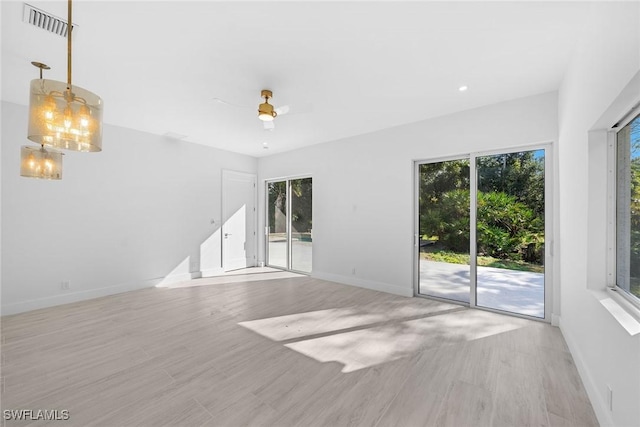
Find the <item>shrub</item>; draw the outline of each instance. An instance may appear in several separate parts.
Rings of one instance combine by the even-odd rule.
[[[478,254],[502,259],[519,260],[536,263],[542,263],[544,250],[544,220],[524,203],[520,202],[513,196],[500,192],[478,192],[477,213],[477,240]],[[437,236],[442,247],[455,252],[467,252],[469,248],[470,220],[469,215],[470,198],[468,190],[454,190],[444,193],[440,198],[425,201],[421,210],[420,225],[420,233],[424,235]]]

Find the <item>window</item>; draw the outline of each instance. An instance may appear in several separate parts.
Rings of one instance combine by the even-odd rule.
[[[616,133],[616,150],[615,160],[616,164],[616,285],[636,302],[640,304],[640,114]]]

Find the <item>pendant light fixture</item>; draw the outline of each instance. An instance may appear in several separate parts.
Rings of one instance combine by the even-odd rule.
[[[62,180],[62,159],[63,153],[52,151],[48,151],[43,147],[37,148],[26,146],[21,146],[21,160],[20,175],[25,177],[54,180]]]
[[[103,103],[100,97],[87,90],[72,84],[72,0],[68,0],[67,45],[67,82],[42,79],[42,69],[48,69],[33,63],[41,69],[40,78],[32,80],[30,86],[30,94],[28,139],[43,146],[48,146],[63,149],[85,152],[91,152],[102,151],[102,113]]]
[[[53,180],[62,180],[62,159],[63,153],[52,151],[47,151],[42,143],[39,149],[28,146],[21,146],[21,152],[20,175],[24,177]],[[43,70],[48,70],[51,68],[45,64],[38,62],[32,62],[33,65],[40,69],[40,79],[42,79]]]

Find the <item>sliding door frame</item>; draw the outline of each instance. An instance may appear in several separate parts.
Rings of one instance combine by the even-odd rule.
[[[544,143],[509,147],[500,149],[480,151],[463,154],[414,161],[414,187],[413,208],[414,212],[413,261],[413,272],[414,296],[424,298],[436,300],[502,314],[550,323],[552,318],[553,286],[553,198],[554,179],[553,174],[553,143]],[[516,153],[535,150],[544,150],[544,160],[545,186],[544,190],[545,202],[545,220],[544,271],[544,318],[540,318],[477,305],[477,166],[477,157]],[[420,166],[426,164],[465,159],[469,160],[470,176],[470,237],[470,288],[469,303],[432,296],[420,293],[420,233],[419,222]]]
[[[414,211],[414,226],[413,251],[414,255],[413,260],[413,267],[414,296],[420,297],[467,306],[473,306],[466,302],[423,294],[420,293],[420,202],[420,166],[426,164],[438,163],[450,161],[465,160],[469,160],[470,174],[470,192],[471,190],[471,154],[461,154],[443,157],[439,157],[426,160],[418,160],[414,161],[414,203],[413,207]],[[472,273],[475,269],[471,267],[471,263],[475,261],[475,257],[470,252],[470,266]],[[470,294],[470,302],[472,295],[475,296],[475,289]],[[470,286],[472,286],[471,280],[474,278],[470,274]],[[470,216],[470,222],[472,221]]]
[[[269,267],[306,275],[310,275],[312,273],[296,270],[292,268],[292,252],[291,213],[292,208],[291,187],[291,182],[300,179],[313,179],[312,174],[305,174],[299,175],[269,179],[264,181],[265,197],[265,228],[264,232],[265,242],[265,261],[264,265]],[[269,184],[277,182],[285,182],[286,194],[286,267],[278,266],[269,264],[269,229],[270,225],[269,218]],[[313,202],[312,204],[312,217],[313,215]]]

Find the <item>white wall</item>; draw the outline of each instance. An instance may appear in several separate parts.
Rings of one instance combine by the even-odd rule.
[[[529,144],[554,142],[557,138],[557,93],[548,93],[398,127],[263,158],[259,162],[259,181],[285,176],[310,174],[313,178],[313,276],[408,296],[413,295],[413,245],[414,204],[413,161],[465,154],[476,151],[510,148]],[[260,255],[264,260],[264,236],[260,236]],[[260,185],[259,199],[264,201],[264,185]],[[264,209],[259,217],[264,230]]]
[[[602,425],[640,426],[640,336],[631,337],[597,299],[606,285],[606,162],[605,131],[597,132],[599,118],[609,110],[625,86],[640,69],[640,3],[595,2],[585,36],[576,49],[559,91],[559,142],[558,146],[561,279],[561,328],[569,345],[599,419]],[[607,402],[607,385],[613,389],[613,411],[609,410]],[[640,92],[623,94],[624,97],[640,100]],[[618,117],[626,111],[619,106]]]
[[[19,150],[21,145],[32,144],[26,139],[27,107],[2,102],[2,314],[6,314],[129,290],[156,284],[170,274],[170,279],[188,278],[191,272],[216,270],[221,267],[220,221],[222,168],[256,173],[257,159],[199,145],[165,139],[159,136],[110,125],[104,125],[103,151],[99,153],[67,153],[64,157],[63,181],[48,181],[19,177]],[[59,284],[70,280],[71,289],[64,292]]]

